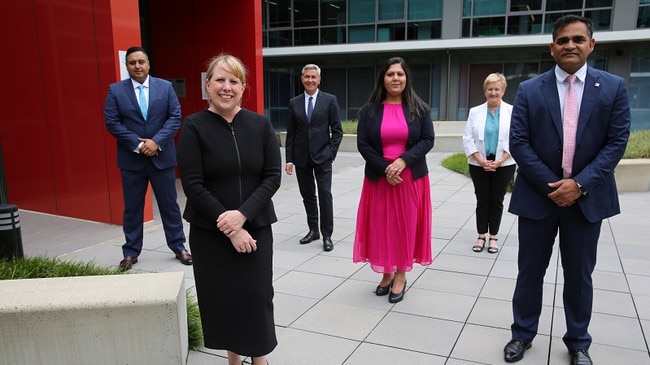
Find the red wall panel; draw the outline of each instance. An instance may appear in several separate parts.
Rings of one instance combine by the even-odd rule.
[[[183,117],[207,107],[207,102],[201,99],[200,73],[206,70],[208,61],[214,56],[223,52],[232,54],[240,58],[248,69],[247,91],[244,96],[244,107],[259,113],[264,113],[263,96],[263,76],[261,18],[261,2],[257,0],[229,1],[219,2],[218,8],[212,0],[194,0],[181,3],[173,0],[157,0],[149,10],[150,16],[152,47],[150,51],[153,60],[152,73],[161,78],[185,78],[187,96],[180,99]]]
[[[44,86],[40,52],[32,2],[22,1],[6,1],[1,5],[0,18],[0,34],[4,51],[0,61],[0,69],[4,70],[3,77],[5,84],[0,90],[0,140],[2,144],[9,202],[13,204],[20,203],[21,208],[52,213],[56,212],[56,205],[53,170],[50,152],[45,96],[43,92]]]
[[[120,40],[131,45],[140,43],[138,3],[128,0],[35,0],[3,2],[0,14],[0,32],[3,38],[3,46],[12,52],[0,60],[0,66],[9,71],[4,75],[9,87],[0,89],[0,107],[3,112],[0,134],[3,150],[9,201],[23,209],[104,222],[121,224],[123,207],[119,171],[115,163],[115,141],[106,131],[103,118],[103,105],[109,83],[117,81],[118,70],[116,31],[121,36]]]
[[[9,51],[0,60],[6,87],[0,90],[0,140],[3,151],[9,202],[25,209],[116,224],[121,224],[123,206],[120,172],[116,165],[115,139],[105,130],[103,107],[109,84],[118,80],[120,63],[116,52],[141,43],[138,2],[131,0],[42,0],[22,1],[2,1],[0,8],[0,35],[4,49]],[[246,108],[263,114],[262,77],[261,2],[257,0],[220,2],[218,10],[212,0],[197,0],[182,2],[171,0],[157,0],[150,10],[152,75],[164,78],[185,78],[187,96],[180,98],[184,116],[206,107],[206,103],[201,97],[200,75],[211,57],[223,51],[240,57],[249,70],[248,89],[244,102]],[[145,220],[152,218],[151,198],[148,198]]]

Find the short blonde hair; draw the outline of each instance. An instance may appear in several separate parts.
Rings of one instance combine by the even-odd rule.
[[[238,58],[229,54],[223,53],[212,58],[209,62],[208,67],[206,73],[206,80],[210,80],[213,75],[214,71],[217,66],[222,66],[222,68],[233,74],[242,81],[242,84],[246,85],[246,79],[247,71],[242,61]],[[204,89],[206,86],[204,84]]]
[[[483,84],[483,86],[484,90],[485,90],[488,84],[497,82],[501,83],[502,89],[505,90],[507,86],[507,82],[505,77],[503,74],[499,73],[490,73],[486,78]]]

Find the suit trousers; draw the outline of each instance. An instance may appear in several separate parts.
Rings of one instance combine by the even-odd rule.
[[[536,220],[520,217],[518,221],[519,231],[518,275],[512,303],[513,311],[512,338],[524,342],[532,341],[537,333],[542,306],[544,277],[550,261],[556,236],[559,229],[559,248],[564,278],[563,301],[567,330],[562,339],[569,350],[588,349],[592,340],[588,330],[592,312],[593,294],[592,274],[596,265],[597,245],[602,221],[590,222],[583,215],[577,203],[571,206],[563,208],[557,207],[544,219]]]
[[[478,234],[483,234],[488,232],[492,235],[498,234],[503,213],[503,202],[507,187],[513,176],[517,165],[511,165],[499,167],[493,172],[485,171],[482,167],[469,164],[469,171],[473,182],[475,195],[477,200],[476,211],[476,226]]]
[[[158,169],[151,160],[147,160],[144,169],[139,171],[121,170],[124,201],[123,229],[126,242],[122,247],[124,256],[138,257],[142,249],[143,243],[143,225],[145,196],[150,182],[158,205],[168,247],[175,253],[179,253],[184,249],[185,237],[181,215],[177,200],[175,167],[164,169]]]
[[[320,164],[315,164],[310,160],[306,167],[295,166],[297,180],[305,209],[307,217],[307,222],[310,230],[318,231],[318,226],[319,219],[318,215],[320,210],[320,231],[323,237],[331,237],[333,230],[333,200],[331,191],[332,177],[332,161],[330,160]],[[318,203],[317,205],[316,186],[318,193]]]

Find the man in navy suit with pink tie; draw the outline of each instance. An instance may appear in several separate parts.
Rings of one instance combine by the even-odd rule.
[[[510,151],[519,167],[508,211],[518,216],[518,231],[519,241],[518,264],[519,271],[513,298],[513,322],[511,326],[511,341],[504,347],[504,358],[507,363],[521,360],[537,334],[542,304],[543,280],[553,249],[555,239],[559,230],[559,247],[564,278],[563,298],[566,326],[563,341],[569,352],[569,364],[574,365],[587,365],[592,363],[588,350],[592,340],[588,328],[591,319],[593,296],[592,274],[596,265],[597,247],[602,220],[620,213],[614,170],[625,151],[630,129],[630,112],[628,96],[623,78],[587,66],[587,58],[594,49],[593,27],[590,19],[574,15],[560,17],[554,24],[550,51],[557,65],[547,72],[520,84],[513,105],[510,135]]]
[[[168,247],[175,253],[176,258],[186,265],[192,265],[192,257],[184,246],[185,238],[180,210],[177,201],[175,168],[176,164],[176,153],[174,138],[180,126],[180,104],[170,82],[165,80],[149,76],[150,63],[146,51],[140,47],[130,47],[126,53],[126,65],[130,78],[110,85],[105,105],[105,120],[108,131],[117,139],[117,163],[121,171],[124,202],[123,230],[125,235],[125,243],[122,247],[124,257],[119,265],[122,270],[128,270],[137,262],[142,249],[143,239],[143,220],[145,195],[150,183],[158,205]]]

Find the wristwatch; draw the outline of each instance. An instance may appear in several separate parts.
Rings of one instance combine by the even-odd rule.
[[[581,195],[584,196],[586,196],[588,193],[587,189],[582,185],[578,182],[576,180],[576,183]]]

